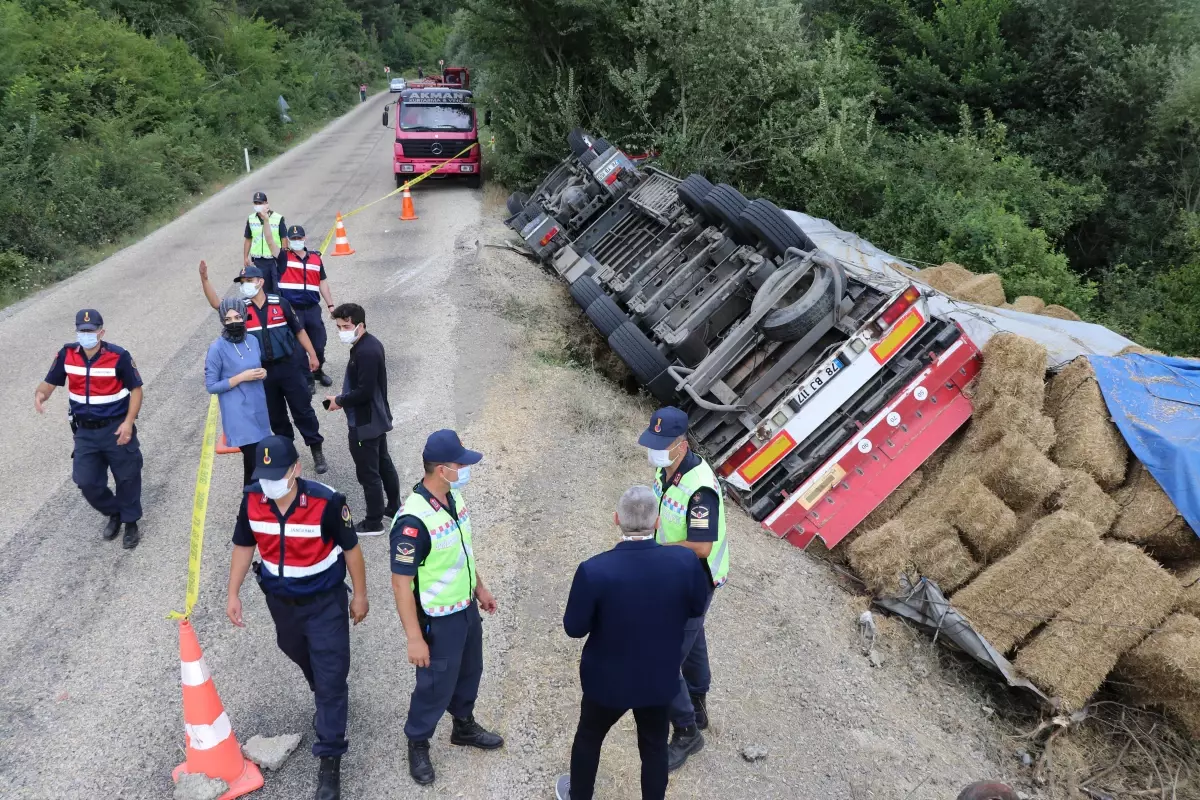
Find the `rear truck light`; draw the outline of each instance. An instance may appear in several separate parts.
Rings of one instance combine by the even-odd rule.
[[[913,307],[887,335],[871,348],[871,353],[878,363],[883,364],[897,352],[910,340],[923,325],[925,321],[917,309]]]
[[[796,441],[785,431],[781,431],[765,446],[749,459],[737,470],[739,475],[748,483],[752,483],[765,474],[789,453],[796,445]]]
[[[474,171],[474,165],[459,165],[460,172],[469,173]]]
[[[414,165],[410,164],[401,164],[401,171],[407,173],[414,172]]]
[[[555,226],[550,229],[539,241],[539,246],[544,247],[548,244],[559,231],[559,227]]]
[[[722,477],[727,477],[731,474],[749,458],[754,453],[756,448],[752,439],[737,449],[718,469],[718,474]]]
[[[890,305],[880,316],[881,332],[895,323],[920,297],[920,292],[915,286],[911,286]]]
[[[618,167],[613,170],[605,179],[605,184],[610,186],[615,183],[618,179],[622,170]]]

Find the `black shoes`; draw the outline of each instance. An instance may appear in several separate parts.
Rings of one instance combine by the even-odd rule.
[[[314,800],[340,800],[340,756],[321,757],[318,779],[318,784]]]
[[[322,450],[322,445],[315,444],[310,447],[314,460],[315,472],[322,475],[328,471],[328,465]]]
[[[702,731],[707,729],[709,725],[706,702],[706,694],[689,694],[694,710],[696,727]]]
[[[105,541],[110,541],[116,537],[120,529],[121,524],[119,515],[112,515],[109,519],[103,534],[102,537]]]
[[[668,749],[668,772],[675,771],[685,763],[689,756],[703,749],[705,741],[697,726],[693,725],[686,728],[675,727]]]
[[[139,543],[141,538],[138,529],[137,522],[129,522],[125,524],[125,532],[122,541],[122,548],[129,550],[135,548]]]
[[[383,534],[385,530],[384,523],[380,520],[363,520],[356,524],[356,531],[359,536],[377,536]]]
[[[410,775],[417,784],[424,785],[430,785],[435,779],[435,772],[429,754],[429,740],[416,741],[408,740],[408,755]]]
[[[485,750],[494,750],[503,746],[504,742],[502,737],[485,729],[472,716],[464,719],[453,718],[453,726],[450,740],[452,745],[476,747]]]
[[[324,387],[328,387],[332,386],[333,382],[332,378],[325,374],[322,368],[312,373],[313,377]]]

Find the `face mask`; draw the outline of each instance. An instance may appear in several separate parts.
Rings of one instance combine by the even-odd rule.
[[[254,297],[258,294],[259,288],[254,282],[244,281],[241,284],[241,293],[246,299],[250,299]]]
[[[254,209],[256,213],[262,213],[267,211],[267,205],[263,204],[255,204]]]
[[[97,346],[99,340],[97,332],[91,332],[77,331],[77,341],[84,349],[91,349]]]
[[[277,500],[281,498],[287,494],[290,488],[291,479],[285,478],[277,480],[272,480],[262,479],[259,481],[263,494],[270,499]]]
[[[229,339],[234,342],[239,342],[243,340],[246,332],[246,326],[244,321],[242,322],[229,322],[224,324],[224,329],[228,335]]]
[[[464,466],[458,469],[458,479],[450,482],[450,487],[455,490],[460,489],[469,483],[470,476],[470,466]]]
[[[290,240],[290,244],[289,245],[291,250],[296,252],[300,252],[305,250],[305,242],[303,241]]]
[[[349,345],[355,343],[357,336],[357,325],[355,328],[347,331],[339,329],[338,332],[339,339],[345,344]]]
[[[673,460],[670,450],[661,450],[647,449],[648,460],[651,465],[658,468],[665,468],[671,465]]]

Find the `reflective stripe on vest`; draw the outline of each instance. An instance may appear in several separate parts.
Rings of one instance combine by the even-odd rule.
[[[266,301],[262,309],[266,311],[264,324],[260,309],[252,302],[247,302],[246,329],[248,333],[257,337],[260,344],[261,358],[264,363],[277,361],[291,355],[294,349],[295,338],[287,324],[286,316],[278,297],[274,295],[266,295]]]
[[[719,511],[717,523],[717,538],[707,559],[714,586],[718,587],[726,583],[729,567],[729,557],[724,498],[715,474],[707,463],[704,460],[681,476],[677,473],[673,478],[670,486],[663,490],[664,469],[657,470],[654,491],[660,500],[659,515],[659,527],[656,538],[661,545],[687,540],[687,507],[692,495],[701,488],[712,488],[717,495]]]
[[[252,257],[273,258],[272,254],[262,230],[262,221],[256,213],[251,213],[248,218],[251,235],[251,245],[250,254]],[[278,237],[278,227],[283,218],[279,213],[271,212],[269,216],[270,224]],[[283,242],[277,242],[281,247]]]
[[[321,520],[328,502],[323,498],[311,496],[300,492],[294,506],[283,527],[281,536],[280,525],[270,502],[263,494],[250,495],[247,504],[248,521],[255,538],[264,569],[272,576],[285,578],[305,578],[320,574],[337,564],[342,549],[331,540],[327,541],[321,537]]]
[[[457,524],[446,508],[435,500],[436,507],[415,491],[408,496],[397,516],[412,515],[421,520],[431,537],[431,551],[417,570],[421,606],[429,616],[445,616],[465,609],[473,598],[477,582],[472,547],[470,516],[460,492],[452,490],[454,504],[459,516]]]
[[[285,268],[278,282],[279,293],[293,305],[306,306],[319,303],[321,298],[319,293],[320,273],[323,263],[319,254],[313,251],[308,251],[305,260],[301,260],[299,254],[289,251]]]
[[[73,413],[95,416],[88,406],[107,406],[100,416],[107,416],[111,410],[111,404],[118,403],[129,397],[130,392],[116,372],[121,355],[102,345],[94,360],[89,363],[82,347],[76,345],[68,348],[64,358],[64,370],[67,376],[67,390]]]

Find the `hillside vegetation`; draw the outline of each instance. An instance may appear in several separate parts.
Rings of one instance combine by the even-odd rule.
[[[581,124],[629,151],[658,150],[664,167],[681,175],[696,170],[783,205],[828,219],[915,263],[952,261],[1001,275],[1010,296],[1032,294],[1066,306],[1167,353],[1200,355],[1200,80],[1200,5],[1188,0],[679,0],[465,0],[448,43],[453,58],[480,67],[480,94],[495,108],[496,174],[511,185],[529,185],[563,155],[565,132]]]

